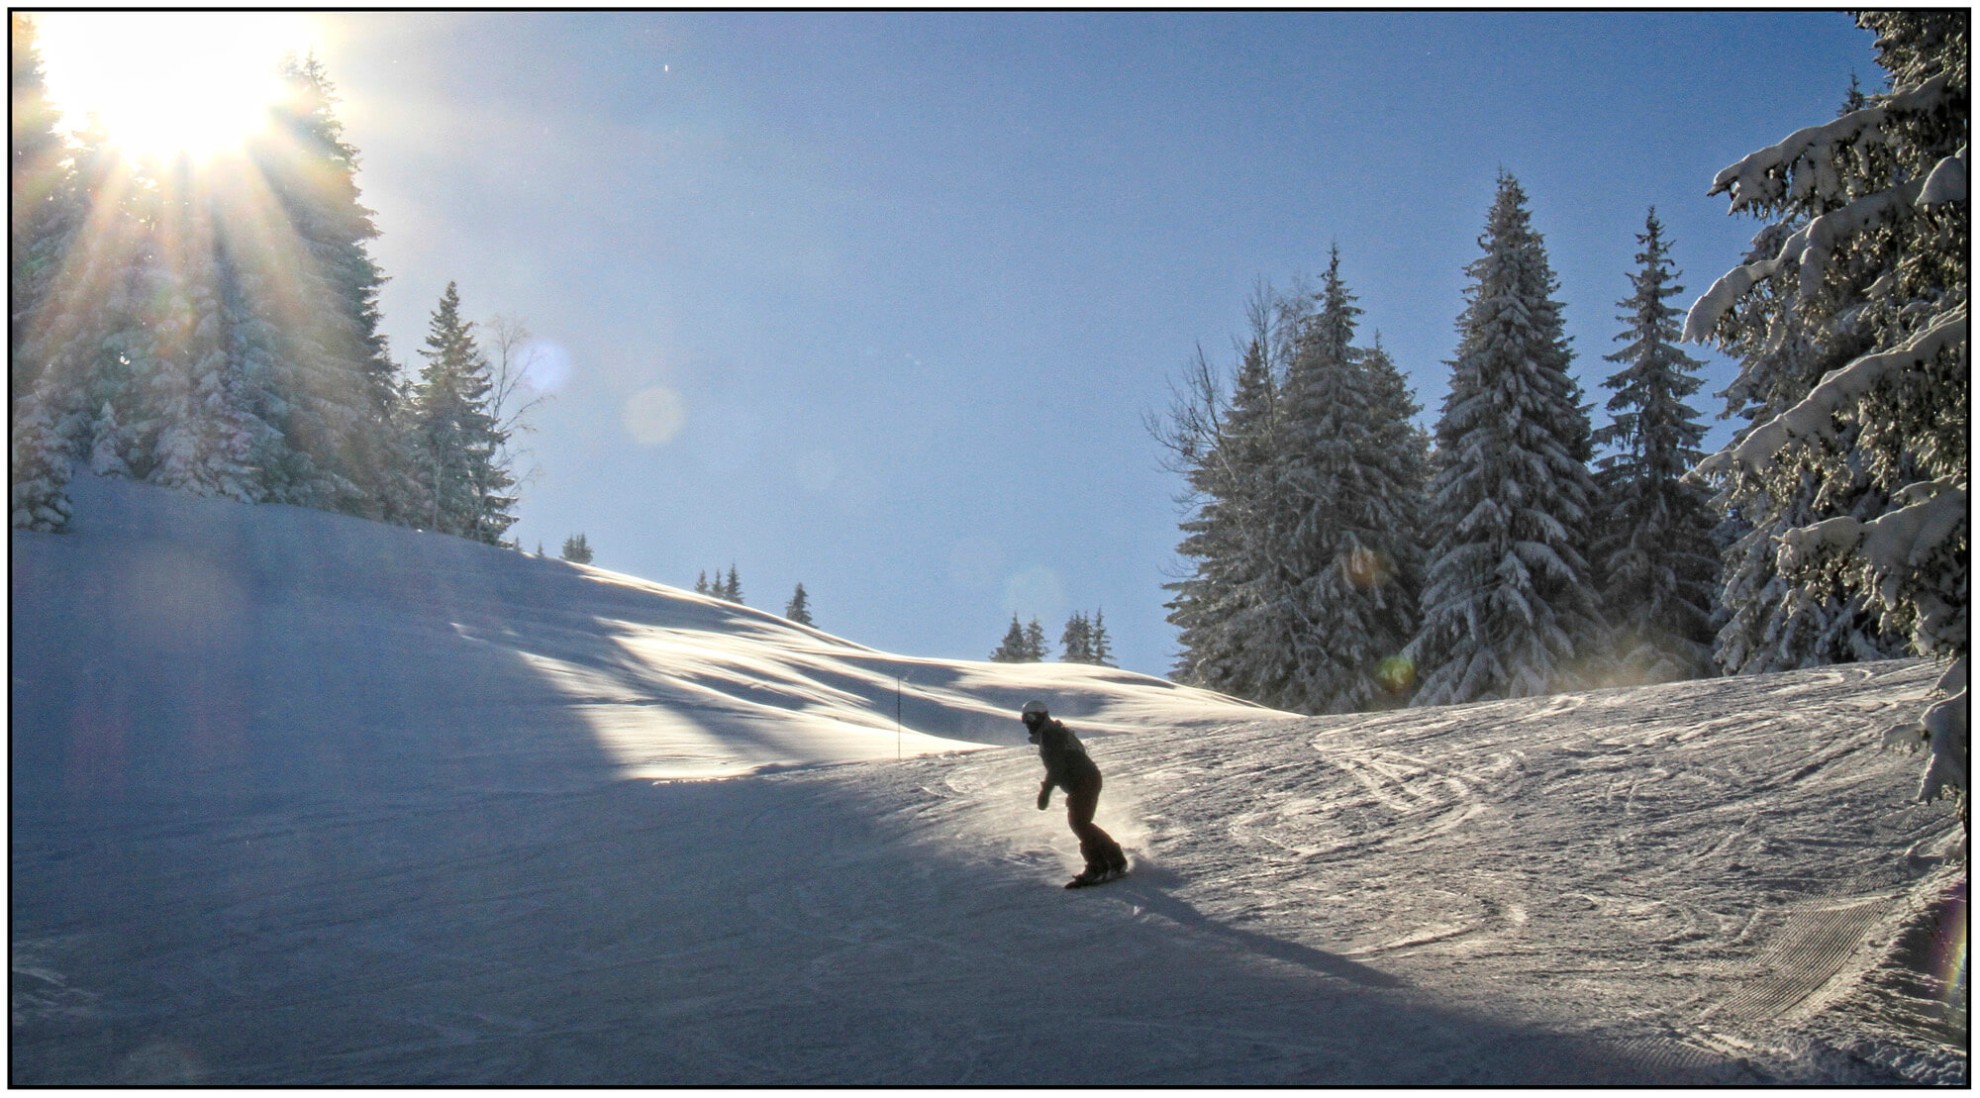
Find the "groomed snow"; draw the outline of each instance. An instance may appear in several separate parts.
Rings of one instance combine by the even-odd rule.
[[[1370,716],[1297,719],[1122,671],[904,658],[626,576],[290,508],[247,507],[80,476],[72,534],[12,533],[11,1076],[12,1083],[1382,1084],[1967,1082],[1966,986],[1942,980],[1967,866],[1964,833],[1949,806],[1912,803],[1919,758],[1877,746],[1936,681],[1930,663],[1892,663]],[[1077,860],[1061,814],[1032,808],[1040,768],[1012,715],[1037,695],[1081,732],[1108,777],[1099,817],[1138,861],[1129,879],[1081,893],[1058,888]]]

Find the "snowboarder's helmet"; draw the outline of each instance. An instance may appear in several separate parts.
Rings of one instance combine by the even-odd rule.
[[[1027,722],[1044,719],[1048,714],[1047,708],[1042,702],[1033,700],[1024,706],[1021,713],[1021,718]]]

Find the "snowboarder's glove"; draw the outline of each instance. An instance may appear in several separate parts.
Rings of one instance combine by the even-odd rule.
[[[1048,782],[1042,786],[1037,802],[1037,806],[1039,810],[1048,810],[1053,789],[1053,786]]]

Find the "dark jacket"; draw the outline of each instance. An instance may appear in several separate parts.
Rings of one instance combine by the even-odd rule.
[[[1037,744],[1046,769],[1045,788],[1056,786],[1070,793],[1079,785],[1099,777],[1099,771],[1074,733],[1058,720],[1052,718],[1031,733],[1031,740]]]

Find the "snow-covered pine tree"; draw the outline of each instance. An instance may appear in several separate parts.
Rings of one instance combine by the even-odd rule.
[[[1627,328],[1616,337],[1626,345],[1604,359],[1624,367],[1604,382],[1615,393],[1607,405],[1613,422],[1593,434],[1595,443],[1615,450],[1598,461],[1598,520],[1594,525],[1591,564],[1600,582],[1610,633],[1607,656],[1611,681],[1662,682],[1699,677],[1710,667],[1718,566],[1709,493],[1684,477],[1705,456],[1698,448],[1706,430],[1684,399],[1699,390],[1702,363],[1678,349],[1680,311],[1667,300],[1681,292],[1655,208],[1647,215],[1630,296],[1618,303]]]
[[[700,573],[695,588],[697,593],[725,601],[740,602],[740,586],[735,567],[731,564],[726,580],[723,571],[719,566],[712,574],[707,572]]]
[[[127,456],[137,456],[141,449],[132,438],[133,432],[127,431],[113,401],[104,400],[91,426],[92,443],[87,466],[94,475],[134,479],[138,476],[133,470]]]
[[[1374,445],[1399,485],[1408,486],[1394,503],[1402,536],[1396,537],[1391,585],[1406,595],[1413,623],[1420,623],[1421,595],[1426,572],[1427,492],[1431,467],[1431,436],[1414,422],[1421,409],[1407,380],[1383,346],[1378,331],[1362,360],[1375,392]],[[1384,692],[1378,707],[1408,704],[1417,683],[1413,666],[1400,651],[1378,664],[1374,674]]]
[[[1272,609],[1286,605],[1286,584],[1270,563],[1269,517],[1279,512],[1282,489],[1273,476],[1282,428],[1280,381],[1300,312],[1263,286],[1249,302],[1250,329],[1228,404],[1221,398],[1221,387],[1200,350],[1163,427],[1150,429],[1173,456],[1172,468],[1183,474],[1188,490],[1179,501],[1195,512],[1180,525],[1184,535],[1177,552],[1195,562],[1192,573],[1167,586],[1174,594],[1168,619],[1180,629],[1178,680],[1270,705],[1284,695],[1292,676],[1290,619]]]
[[[1182,476],[1186,487],[1176,498],[1183,514],[1178,552],[1188,563],[1188,571],[1164,586],[1172,594],[1166,619],[1179,629],[1179,654],[1171,676],[1177,681],[1238,694],[1225,663],[1212,654],[1235,583],[1239,531],[1232,516],[1240,502],[1235,498],[1237,445],[1223,436],[1234,412],[1225,405],[1219,383],[1200,347],[1185,384],[1186,391],[1176,391],[1167,420],[1150,420],[1149,431],[1170,453],[1168,468]],[[1251,363],[1263,363],[1264,351],[1255,341],[1247,351],[1238,378],[1261,375],[1264,385],[1274,384],[1269,374],[1251,368]]]
[[[1780,218],[1747,263],[1724,276],[1694,304],[1685,327],[1689,339],[1713,338],[1745,359],[1739,392],[1777,398],[1702,468],[1736,501],[1763,499],[1802,510],[1806,522],[1783,533],[1776,562],[1787,593],[1842,591],[1875,617],[1880,633],[1906,636],[1913,650],[1944,660],[1943,697],[1895,735],[1923,739],[1931,753],[1919,796],[1966,795],[1969,786],[1968,673],[1969,643],[1969,204],[1970,23],[1963,9],[1861,13],[1857,21],[1875,32],[1879,63],[1888,73],[1889,90],[1828,122],[1798,131],[1720,172],[1712,193],[1729,193],[1733,211]],[[1750,352],[1778,346],[1807,347],[1802,376],[1783,377],[1779,358]]]
[[[248,434],[247,460],[256,484],[252,497],[257,501],[277,502],[295,497],[290,485],[281,482],[281,470],[294,467],[287,431],[292,405],[281,389],[283,342],[277,296],[263,288],[264,273],[241,260],[238,243],[223,231],[216,234],[215,257],[220,328],[224,334],[227,369],[226,385],[237,426]]]
[[[1073,612],[1062,632],[1061,645],[1062,650],[1061,661],[1072,663],[1092,663],[1091,624],[1083,612]]]
[[[212,295],[198,292],[211,285],[211,267],[179,252],[194,237],[179,220],[169,224],[155,215],[147,219],[151,238],[132,271],[139,284],[135,299],[139,337],[127,347],[140,393],[139,405],[149,420],[142,425],[144,457],[150,468],[146,479],[157,484],[199,492],[202,457],[215,431],[204,421],[205,406],[195,400],[193,373],[196,364],[219,371],[206,352],[211,350],[216,358],[222,354],[217,326],[209,324],[205,341],[195,339],[199,319],[193,299],[197,293],[205,305]]]
[[[809,599],[803,584],[799,581],[785,609],[784,618],[801,625],[810,626],[814,623],[809,607]]]
[[[1020,623],[1018,616],[1014,613],[1008,630],[999,646],[990,654],[989,659],[994,662],[1009,663],[1030,662],[1031,658],[1024,628]]]
[[[147,481],[198,494],[256,503],[269,495],[257,458],[281,450],[280,434],[254,411],[267,401],[262,390],[269,360],[268,329],[258,319],[229,309],[229,296],[234,279],[215,224],[226,215],[211,206],[211,195],[184,174],[158,181],[155,201],[148,213],[149,241],[137,262],[136,335],[126,346],[140,388],[141,434]]]
[[[1395,406],[1394,394],[1382,392],[1367,352],[1352,345],[1359,309],[1342,278],[1338,248],[1334,249],[1312,312],[1301,330],[1283,394],[1284,426],[1274,466],[1287,508],[1271,518],[1274,564],[1292,589],[1289,609],[1295,667],[1291,692],[1275,700],[1276,706],[1312,714],[1365,710],[1390,693],[1378,672],[1413,639],[1417,618],[1416,527],[1422,490],[1420,455],[1410,453],[1414,440],[1406,419],[1397,424],[1392,417],[1413,405]]]
[[[561,550],[560,559],[570,563],[589,564],[593,561],[593,552],[584,533],[581,532],[567,538]],[[697,586],[697,591],[703,591],[705,587],[705,577]]]
[[[63,531],[72,515],[72,507],[66,492],[73,460],[68,438],[73,432],[77,409],[72,400],[73,392],[58,375],[44,374],[36,380],[35,388],[15,409],[11,446],[10,495],[10,526],[47,532]]]
[[[1502,173],[1481,245],[1485,254],[1472,265],[1451,384],[1436,430],[1438,457],[1428,499],[1433,538],[1424,591],[1421,629],[1405,654],[1421,676],[1417,704],[1436,705],[1547,693],[1574,685],[1575,664],[1600,627],[1585,550],[1595,490],[1589,473],[1590,431],[1579,388],[1568,372],[1571,355],[1542,238],[1532,227],[1524,192],[1512,176]]]
[[[1103,610],[1096,609],[1091,622],[1090,641],[1091,658],[1089,662],[1100,666],[1111,667],[1115,666],[1111,646],[1111,641],[1105,626]]]
[[[1049,650],[1044,629],[1038,619],[1034,617],[1025,626],[1023,636],[1027,662],[1040,662],[1049,658]]]
[[[81,211],[75,208],[73,181],[64,144],[56,129],[60,113],[47,95],[33,20],[22,12],[10,12],[10,276],[9,281],[10,355],[9,422],[18,400],[31,391],[37,378],[31,360],[19,354],[28,336],[28,323],[63,260],[59,245],[81,221]]]
[[[11,161],[9,320],[10,526],[54,532],[65,528],[72,511],[65,491],[70,477],[73,440],[80,430],[81,391],[77,378],[45,372],[56,353],[73,360],[79,348],[58,349],[39,328],[49,322],[44,303],[84,219],[75,170],[64,159],[62,144],[54,130],[56,113],[46,96],[30,18],[14,11],[10,13]]]
[[[313,56],[285,61],[282,71],[288,94],[275,110],[270,136],[252,150],[267,190],[278,200],[287,232],[269,242],[262,286],[280,293],[290,308],[282,331],[287,347],[279,386],[293,410],[285,427],[290,448],[306,460],[292,462],[286,479],[294,483],[292,502],[413,525],[431,522],[431,499],[415,488],[417,475],[430,470],[415,469],[415,440],[406,436],[398,406],[404,391],[380,329],[378,297],[384,278],[367,250],[378,232],[356,186],[357,150],[343,140],[333,86],[320,62]],[[498,542],[484,527],[471,536]]]
[[[16,394],[10,443],[10,524],[48,532],[63,529],[71,512],[66,490],[74,461],[92,456],[91,424],[101,415],[106,389],[102,379],[124,377],[118,348],[130,310],[129,266],[142,234],[128,208],[129,176],[117,172],[101,132],[83,133],[63,166],[45,206],[13,207],[23,220],[13,225],[15,247],[10,273],[30,288],[31,309],[11,302],[10,328],[20,333],[10,349],[13,378],[33,378],[24,395]]]
[[[427,361],[416,396],[416,419],[428,502],[427,528],[497,545],[515,518],[507,512],[514,499],[503,493],[510,485],[495,463],[502,439],[486,405],[489,390],[488,365],[474,340],[472,323],[462,318],[457,284],[450,282],[430,319],[429,334],[421,354]]]
[[[1740,478],[1707,467],[1700,477],[1717,489],[1713,508],[1726,516],[1719,602],[1724,621],[1715,639],[1715,661],[1729,674],[1763,673],[1832,663],[1893,658],[1906,651],[1903,637],[1885,632],[1861,594],[1803,576],[1793,583],[1781,574],[1776,556],[1783,540],[1790,532],[1839,513],[1866,519],[1882,512],[1890,502],[1852,457],[1830,467],[1822,477]],[[1826,198],[1811,193],[1805,209],[1790,210],[1758,233],[1744,265],[1713,289],[1724,296],[1711,338],[1742,360],[1741,372],[1724,394],[1727,417],[1744,418],[1751,426],[1771,420],[1799,403],[1828,372],[1846,364],[1870,348],[1867,331],[1836,318],[1856,311],[1852,301],[1873,276],[1853,276],[1854,289],[1839,284],[1804,298],[1798,272],[1778,268],[1759,278],[1803,226],[1847,200]],[[1854,77],[1838,120],[1868,106]],[[1840,450],[1852,451],[1857,425],[1838,423]],[[1757,278],[1737,296],[1729,293],[1744,271]],[[1687,338],[1700,339],[1704,333],[1687,330]]]

